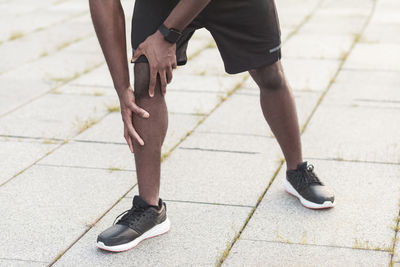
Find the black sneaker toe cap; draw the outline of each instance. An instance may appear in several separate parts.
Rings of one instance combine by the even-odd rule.
[[[139,235],[137,232],[127,226],[119,224],[116,224],[108,228],[100,234],[99,235],[97,239],[97,242],[102,242],[104,245],[109,246],[114,246],[124,244],[130,242],[138,237]]]

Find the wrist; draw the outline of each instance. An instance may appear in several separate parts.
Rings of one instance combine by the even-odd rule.
[[[121,99],[122,99],[126,93],[127,92],[130,90],[132,90],[134,89],[130,86],[132,85],[127,85],[129,86],[119,87],[121,88],[116,88],[117,94],[120,100]]]

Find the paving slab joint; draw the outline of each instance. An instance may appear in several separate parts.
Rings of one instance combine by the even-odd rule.
[[[398,242],[400,226],[400,208],[396,218],[394,220],[395,223],[392,228],[394,231],[394,237],[393,237],[391,249],[389,253],[390,253],[390,259],[389,266],[393,266],[394,264],[394,257],[400,255],[395,255],[396,248],[396,244],[397,246],[399,245]],[[400,200],[399,202],[399,208],[400,206]]]
[[[271,178],[269,183],[263,192],[259,197],[256,204],[249,213],[241,229],[235,235],[232,241],[233,242],[228,243],[225,249],[219,259],[217,257],[215,266],[220,267],[228,256],[232,248],[238,239],[240,238],[241,234],[246,227],[248,223],[252,217],[255,211],[268,191],[275,179],[278,175],[285,161],[281,160],[280,164],[275,172]]]
[[[334,74],[327,87],[322,93],[317,103],[301,129],[301,134],[304,133],[309,123],[316,111],[319,107],[335,81],[342,69],[348,57],[351,53],[357,44],[361,39],[362,36],[369,24],[375,12],[377,3],[377,0],[372,0],[372,5],[371,10],[364,23],[359,33],[354,34],[354,39],[352,44],[349,49],[345,52],[343,54],[341,58],[341,61],[337,70],[335,74]]]

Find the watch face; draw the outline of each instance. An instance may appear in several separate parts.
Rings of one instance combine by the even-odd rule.
[[[169,32],[169,34],[165,37],[168,41],[172,43],[176,43],[181,35],[181,33],[173,29],[170,29]]]

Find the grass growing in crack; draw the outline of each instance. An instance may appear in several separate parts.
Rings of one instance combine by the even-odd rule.
[[[92,94],[95,96],[103,96],[104,94],[104,92],[100,91],[96,91]]]
[[[15,32],[11,33],[11,34],[8,40],[10,41],[18,39],[24,37],[24,33],[20,31]]]
[[[47,138],[43,138],[43,139],[42,143],[45,144],[55,144],[56,143],[53,139]]]
[[[48,56],[48,53],[49,52],[45,51],[41,53],[40,56],[40,57],[44,57]]]
[[[108,104],[106,105],[108,112],[112,113],[115,112],[120,112],[120,105],[118,104]]]
[[[81,133],[92,126],[98,122],[98,119],[94,118],[89,118],[81,122],[79,119],[78,119],[76,123],[78,129],[78,133]]]
[[[116,171],[120,171],[123,169],[116,167],[111,166],[107,169],[111,172]]]

